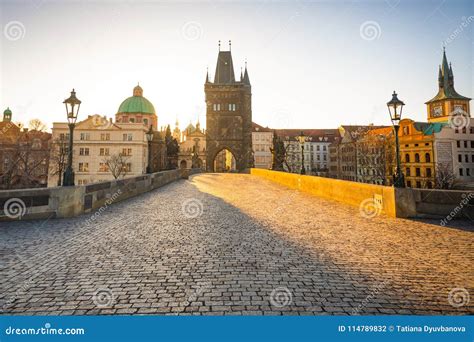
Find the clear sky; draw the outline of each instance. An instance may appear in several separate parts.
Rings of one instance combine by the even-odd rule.
[[[443,41],[446,46],[448,60],[453,63],[456,90],[462,95],[474,98],[474,59],[473,55],[474,1],[449,0],[323,1],[195,1],[52,1],[42,0],[10,1],[0,0],[2,34],[0,42],[1,83],[0,104],[2,111],[8,106],[12,109],[15,122],[39,118],[51,126],[52,122],[65,120],[65,110],[62,102],[74,86],[82,103],[79,120],[96,113],[113,118],[122,100],[131,95],[133,87],[140,81],[145,96],[155,105],[160,125],[174,123],[177,116],[182,127],[198,117],[205,123],[204,91],[203,87],[207,66],[213,77],[218,52],[217,41],[222,39],[222,49],[226,50],[231,38],[233,58],[237,76],[247,58],[253,96],[253,120],[261,125],[279,128],[335,128],[342,124],[390,124],[385,104],[395,89],[405,104],[406,116],[420,121],[426,118],[425,102],[437,93],[437,68],[441,62]]]

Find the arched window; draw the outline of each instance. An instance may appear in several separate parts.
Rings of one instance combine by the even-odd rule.
[[[425,161],[427,162],[431,162],[431,157],[429,153],[426,153],[425,156]]]
[[[415,162],[418,162],[416,163],[420,162],[420,157],[418,153],[416,153],[415,156]]]
[[[410,161],[410,155],[407,153],[405,156],[405,160],[408,164]]]

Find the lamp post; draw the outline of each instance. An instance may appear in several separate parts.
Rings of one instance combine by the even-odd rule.
[[[151,159],[152,161],[151,155],[152,157],[151,145],[153,138],[154,134],[153,133],[152,125],[150,125],[149,129],[145,135],[146,135],[146,139],[148,143],[148,164],[146,169],[146,173],[148,174],[152,173],[152,164]]]
[[[392,95],[392,99],[387,103],[387,105],[392,123],[394,129],[396,149],[396,172],[394,176],[394,186],[400,188],[406,187],[405,186],[404,176],[401,169],[399,139],[398,135],[399,129],[399,124],[401,119],[402,111],[404,105],[403,101],[399,100],[395,91],[394,91]]]
[[[69,98],[63,101],[66,107],[67,117],[69,129],[69,139],[68,162],[67,167],[64,173],[63,178],[63,186],[74,186],[74,173],[72,164],[73,162],[73,133],[77,119],[81,101],[76,97],[76,93],[74,89],[73,89]]]
[[[305,175],[306,173],[305,167],[304,164],[304,150],[305,142],[310,141],[312,137],[308,137],[304,135],[303,131],[301,131],[300,135],[296,137],[296,140],[300,143],[301,147],[301,151],[302,163],[300,175]]]

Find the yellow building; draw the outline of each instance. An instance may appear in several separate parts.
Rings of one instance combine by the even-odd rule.
[[[399,139],[400,149],[400,158],[402,170],[405,177],[405,182],[407,187],[422,188],[433,188],[435,184],[435,169],[433,144],[434,140],[434,133],[438,133],[443,128],[444,124],[434,124],[418,122],[408,119],[403,119],[400,123]]]

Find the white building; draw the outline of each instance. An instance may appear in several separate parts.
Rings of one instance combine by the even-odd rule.
[[[338,135],[338,129],[308,129],[304,130],[298,129],[283,129],[281,130],[276,130],[276,134],[284,141],[287,152],[287,165],[284,165],[285,170],[290,172],[297,173],[301,172],[301,160],[302,156],[301,145],[297,138],[302,132],[307,137],[308,141],[304,143],[304,147],[303,151],[304,155],[305,169],[307,174],[322,176],[327,176],[329,167],[330,156],[329,151],[329,146],[335,139]]]
[[[271,150],[273,146],[273,131],[267,127],[267,129],[253,122],[252,127],[252,147],[254,155],[254,167],[257,168],[270,169],[272,166],[272,154]]]
[[[123,166],[126,176],[135,176],[145,173],[148,162],[148,143],[145,135],[149,127],[141,123],[114,123],[106,118],[99,115],[92,115],[85,120],[77,123],[74,132],[73,159],[73,169],[75,173],[75,185],[83,185],[101,181],[113,180],[114,176],[107,165],[107,160],[114,156],[121,154],[123,158]],[[52,154],[59,153],[60,147],[57,142],[61,141],[67,150],[69,138],[69,129],[67,123],[53,123],[52,134],[53,147]],[[48,181],[48,187],[58,186],[59,174],[54,175],[49,174]],[[50,169],[57,168],[54,164],[54,158],[51,158]]]
[[[434,134],[434,143],[435,161],[438,166],[443,165],[449,167],[455,179],[455,187],[461,187],[465,186],[474,187],[474,119],[466,116],[457,130],[449,125],[444,126],[440,132]]]

